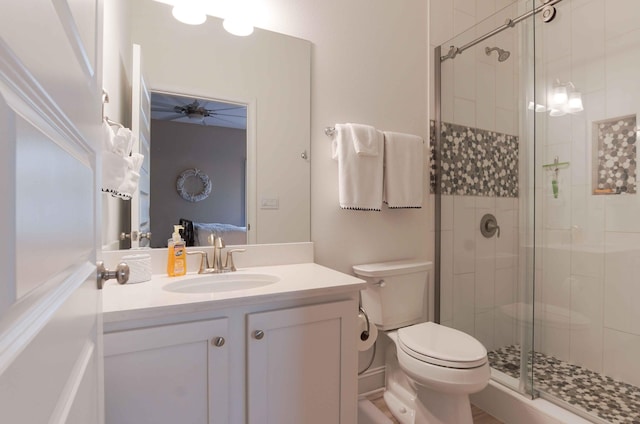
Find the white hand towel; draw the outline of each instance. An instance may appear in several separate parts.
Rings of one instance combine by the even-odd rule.
[[[124,178],[122,183],[119,187],[118,191],[122,194],[132,196],[137,188],[140,176],[139,171],[141,167],[144,157],[142,154],[136,153],[132,153],[130,157],[123,158],[126,163],[127,167],[124,174]]]
[[[360,156],[377,156],[379,153],[379,148],[378,131],[373,127],[369,125],[350,123],[347,124],[351,129],[355,152]]]
[[[116,133],[111,126],[106,122],[103,122],[102,159],[102,191],[109,193],[113,196],[125,199],[130,199],[137,186],[139,178],[139,170],[144,159],[143,155],[135,153],[130,156],[129,155],[133,142],[133,137],[131,131],[125,128],[119,128]]]
[[[125,194],[120,192],[120,188],[124,182],[128,167],[126,159],[110,151],[102,151],[102,191],[110,194],[115,197],[120,197],[128,200],[131,196],[130,194]]]
[[[116,133],[112,140],[113,145],[112,150],[115,153],[123,157],[127,157],[131,152],[133,141],[133,136],[131,131],[127,128],[118,128]]]
[[[336,134],[332,144],[333,158],[338,161],[339,196],[340,207],[344,209],[369,210],[381,211],[382,202],[383,154],[372,156],[359,156],[356,152],[353,140],[353,133],[349,125],[341,124],[335,124]],[[378,151],[382,154],[384,147],[384,138],[382,132],[376,130],[376,142]]]
[[[421,208],[423,201],[423,192],[424,142],[422,138],[414,135],[392,132],[384,132],[384,161],[385,165],[384,176],[384,202],[391,208]]]

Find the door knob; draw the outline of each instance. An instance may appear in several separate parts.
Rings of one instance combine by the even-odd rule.
[[[130,271],[129,267],[126,263],[122,262],[118,264],[115,271],[110,271],[106,269],[102,261],[99,261],[96,263],[97,267],[97,281],[98,289],[102,289],[105,282],[110,279],[115,279],[120,284],[125,284],[128,280]]]

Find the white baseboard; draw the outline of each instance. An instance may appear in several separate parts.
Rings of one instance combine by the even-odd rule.
[[[385,369],[384,365],[379,367],[373,368],[366,371],[358,377],[358,393],[360,397],[364,396],[368,396],[376,392],[382,391],[384,389],[385,381]]]

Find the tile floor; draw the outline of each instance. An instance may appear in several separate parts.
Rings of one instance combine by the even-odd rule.
[[[534,376],[538,390],[545,392],[599,417],[613,424],[640,424],[640,388],[621,382],[579,366],[571,364],[541,353],[536,353],[535,358]],[[489,352],[491,367],[515,378],[519,378],[520,350],[520,345],[511,345]]]

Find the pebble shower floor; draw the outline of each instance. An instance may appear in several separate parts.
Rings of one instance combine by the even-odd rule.
[[[538,390],[545,392],[601,418],[613,424],[640,424],[640,388],[621,382],[579,366],[570,364],[553,357],[540,353],[536,353],[535,370],[535,384]],[[491,367],[512,377],[519,378],[520,364],[520,345],[511,345],[492,351],[488,353]]]

